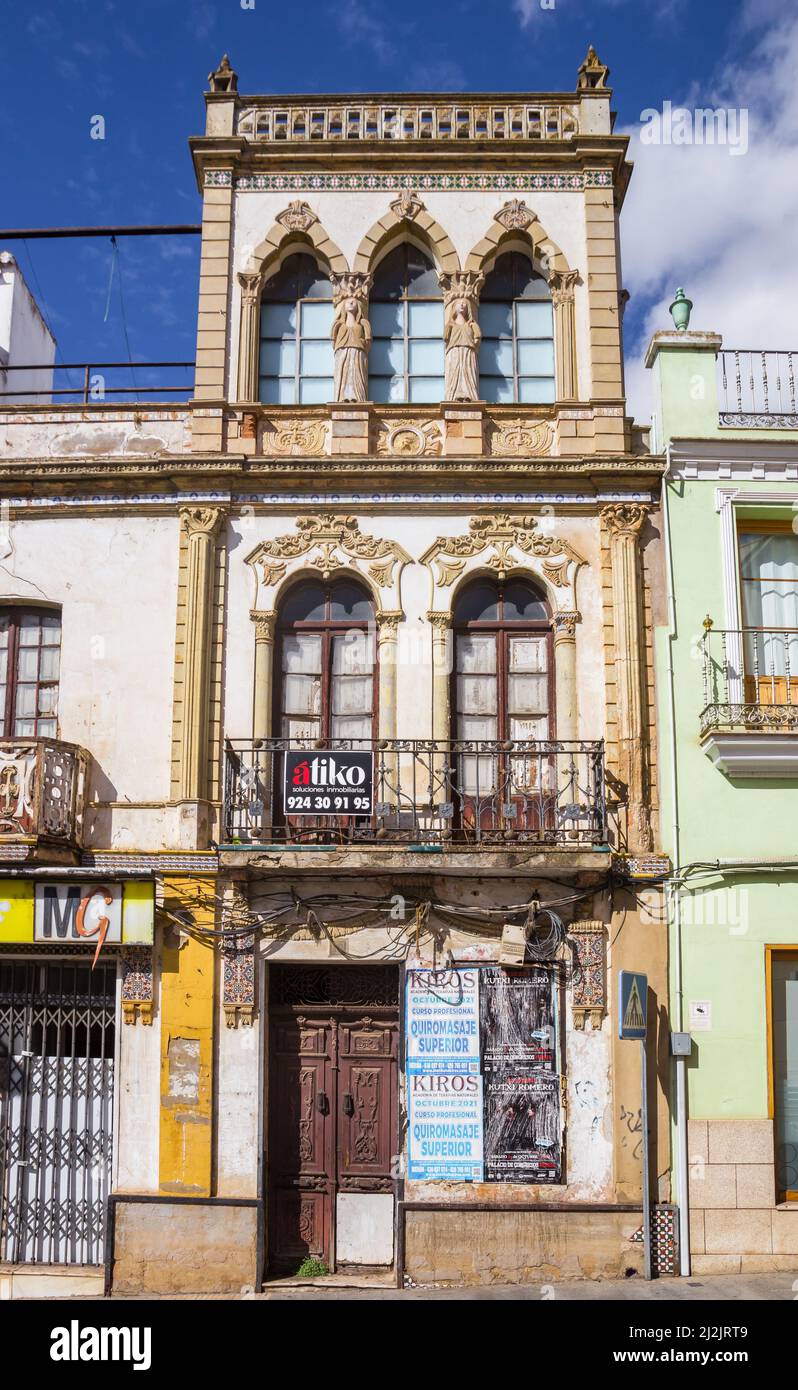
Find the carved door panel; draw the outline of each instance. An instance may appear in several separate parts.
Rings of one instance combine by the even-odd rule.
[[[328,1259],[334,1192],[334,1104],[330,1020],[276,1019],[272,1025],[269,1098],[270,1230],[271,1264],[294,1273],[306,1255]]]
[[[396,1151],[398,1095],[397,1059],[397,1028],[395,1023],[363,1017],[357,1020],[341,1020],[339,1041],[338,1132],[338,1180],[341,1191],[390,1191],[392,1187],[392,1158]]]

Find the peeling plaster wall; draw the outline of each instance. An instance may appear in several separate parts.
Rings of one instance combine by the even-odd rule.
[[[121,1023],[116,1107],[117,1111],[114,1190],[125,1192],[158,1192],[158,1154],[160,1066],[160,1019],[157,1010],[150,1025]],[[156,988],[155,999],[160,994]]]
[[[95,405],[82,410],[39,413],[0,410],[0,458],[94,458],[119,455],[137,458],[182,453],[190,447],[188,412],[182,409],[163,411],[103,411]]]
[[[215,1143],[216,1196],[253,1197],[257,1195],[259,1139],[259,1113],[261,1108],[260,1045],[260,1030],[266,1014],[262,1011],[249,1026],[227,1027],[221,1001],[217,1009],[216,1029],[217,1043],[217,1067]]]

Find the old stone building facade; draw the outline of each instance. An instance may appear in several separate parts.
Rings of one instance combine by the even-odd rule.
[[[641,1130],[638,1049],[618,1039],[615,979],[623,967],[648,973],[653,1197],[668,1202],[666,930],[657,913],[640,914],[637,883],[659,869],[651,632],[659,562],[658,499],[662,465],[625,412],[617,219],[630,173],[624,137],[613,134],[607,70],[590,50],[573,93],[468,96],[244,97],[226,60],[209,79],[206,134],[190,141],[203,204],[195,391],[189,403],[2,406],[0,468],[9,510],[1,603],[9,656],[3,767],[3,896],[15,906],[0,923],[7,1017],[63,1008],[67,985],[91,1009],[89,965],[109,897],[122,903],[103,947],[105,1033],[87,1048],[104,1115],[81,1119],[96,1151],[87,1205],[112,1217],[87,1240],[44,1242],[36,1225],[44,1192],[6,1162],[6,1205],[19,1229],[0,1254],[7,1261],[107,1267],[115,1290],[233,1290],[258,1284],[266,1270],[294,1272],[304,1258],[423,1280],[472,1282],[618,1273],[640,1266]],[[434,1070],[413,1049],[441,1003],[480,1047]],[[480,1089],[476,1109],[427,1109],[424,1087],[461,1076]],[[65,884],[76,888],[87,939],[50,903]]]

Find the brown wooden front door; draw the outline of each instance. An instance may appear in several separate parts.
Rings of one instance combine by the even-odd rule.
[[[393,1189],[392,1161],[398,1147],[398,1004],[380,1002],[398,992],[398,972],[395,967],[272,966],[268,1112],[269,1264],[274,1273],[295,1273],[306,1257],[313,1256],[335,1268],[335,1214],[337,1193],[389,1192]],[[348,993],[366,1002],[312,1002],[321,994],[337,998]],[[303,1003],[286,1003],[284,999],[304,994]]]

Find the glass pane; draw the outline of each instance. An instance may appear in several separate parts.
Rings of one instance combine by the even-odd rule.
[[[495,790],[497,778],[497,760],[489,756],[477,757],[469,754],[457,756],[460,791],[467,796],[483,798]]]
[[[772,1021],[777,1183],[781,1194],[798,1191],[798,956],[784,954],[773,959],[772,998]]]
[[[303,339],[300,350],[300,370],[303,375],[332,378],[334,367],[334,356],[331,341],[322,339]]]
[[[10,623],[7,615],[0,615],[0,649],[7,648],[9,641],[9,635]]]
[[[404,306],[400,303],[383,303],[372,301],[370,307],[370,321],[374,338],[381,337],[404,337]]]
[[[411,337],[443,338],[444,316],[442,301],[433,302],[409,302],[408,307],[408,332]]]
[[[38,614],[24,613],[20,616],[19,623],[19,641],[20,645],[38,645],[40,638],[40,620]]]
[[[331,592],[330,614],[333,619],[347,618],[360,619],[369,619],[373,614],[373,602],[370,596],[360,585],[341,580],[333,584]]]
[[[317,741],[320,736],[320,726],[319,721],[315,720],[284,717],[282,721],[282,736],[295,744],[310,741]]]
[[[399,245],[386,255],[379,263],[374,273],[373,293],[375,300],[397,299],[403,294],[407,278],[406,262],[407,258],[405,245]]]
[[[555,387],[554,378],[519,378],[518,393],[519,403],[549,403],[555,400]]]
[[[38,725],[37,732],[39,737],[48,737],[53,738],[57,736],[57,723],[55,719],[45,719],[38,719]]]
[[[375,377],[370,376],[368,388],[369,399],[374,403],[383,404],[396,399],[401,399],[401,393],[403,389],[403,378]],[[399,391],[400,395],[395,395],[394,391]]]
[[[29,684],[21,684],[17,686],[15,704],[15,717],[34,716],[36,712],[36,686]]]
[[[443,376],[427,378],[423,377],[411,378],[409,385],[409,400],[413,402],[420,402],[437,403],[443,400],[445,387]]]
[[[296,360],[296,349],[294,339],[288,340],[270,340],[262,341],[260,350],[259,369],[261,374],[271,376],[294,375]]]
[[[406,247],[407,253],[407,293],[412,296],[436,296],[440,294],[440,289],[436,269],[430,258],[418,248],[408,243]]]
[[[496,258],[493,266],[486,276],[481,297],[482,305],[487,300],[512,301],[515,293],[514,263],[512,253],[504,253]]]
[[[544,713],[533,717],[517,717],[511,716],[509,720],[509,733],[511,738],[516,740],[547,739],[549,735],[548,716]]]
[[[317,301],[301,304],[301,336],[312,338],[329,338],[332,326],[334,312],[332,302]]]
[[[331,735],[333,739],[362,740],[369,740],[372,736],[372,723],[371,716],[353,715],[333,715],[331,722]]]
[[[295,404],[297,399],[297,389],[295,380],[293,376],[287,377],[284,376],[277,379],[277,403],[282,404]]]
[[[286,636],[283,642],[283,654],[282,663],[284,672],[297,673],[321,673],[321,653],[322,639],[320,634],[298,634],[294,636]]]
[[[0,680],[5,686],[8,676],[8,653],[7,649],[0,649]],[[3,707],[2,702],[0,702],[0,711]]]
[[[548,711],[548,675],[511,674],[508,679],[508,710],[514,714],[527,715]]]
[[[280,338],[284,336],[294,337],[296,329],[296,303],[284,304],[263,303],[261,315],[261,336],[267,338]]]
[[[292,715],[319,716],[321,711],[321,682],[319,676],[285,674],[283,681],[283,699],[282,703],[284,712]]]
[[[521,338],[553,337],[552,310],[550,302],[528,301],[516,303],[516,316],[517,334]]]
[[[36,680],[38,675],[39,650],[30,646],[29,648],[20,648],[18,655],[17,669],[18,677],[23,680]]]
[[[511,672],[527,672],[538,673],[547,671],[547,642],[546,638],[524,637],[511,637],[509,643],[509,668]]]
[[[457,679],[457,711],[473,714],[495,714],[497,710],[497,684],[495,676],[459,675]]]
[[[528,582],[511,580],[506,583],[503,590],[504,606],[504,618],[509,619],[523,619],[529,621],[539,620],[547,618],[547,608],[544,600]],[[513,642],[520,640],[513,638]]]
[[[456,645],[457,655],[457,671],[464,673],[496,673],[496,640],[494,636],[458,636]]]
[[[332,679],[332,714],[350,715],[370,713],[372,708],[373,682],[371,676],[350,676],[338,675]]]
[[[489,403],[512,403],[514,396],[513,384],[512,380],[504,377],[480,375],[480,392],[483,399]]]
[[[302,377],[300,381],[299,394],[299,402],[305,404],[331,403],[333,396],[333,377]]]
[[[279,397],[280,385],[276,377],[272,376],[268,377],[261,377],[259,381],[259,399],[261,403],[273,404],[279,402]]]
[[[42,631],[42,642],[51,643],[56,643],[60,642],[61,630],[61,617],[59,613],[49,613],[43,612],[40,619]]]
[[[548,341],[542,341],[536,342],[519,340],[517,347],[518,375],[541,376],[548,376],[554,374],[554,363],[553,344]]]
[[[383,339],[374,339],[369,355],[369,367],[374,375],[385,375],[404,374],[404,358],[405,352],[403,339]]]
[[[512,304],[488,303],[484,302],[480,305],[479,314],[479,324],[485,337],[503,337],[512,338]]]
[[[462,739],[490,741],[498,738],[497,720],[488,716],[483,717],[459,714],[457,721],[458,737]]]
[[[480,348],[479,360],[480,370],[488,375],[497,375],[512,379],[513,371],[513,360],[512,343],[506,340],[490,339],[483,339]]]
[[[57,709],[58,686],[54,685],[39,686],[38,709],[39,714],[54,714]]]
[[[442,376],[444,371],[444,346],[441,341],[429,340],[415,340],[411,339],[409,343],[409,373],[416,376]]]
[[[456,602],[454,611],[455,621],[459,623],[474,621],[492,621],[498,619],[498,590],[495,584],[485,581],[479,581],[470,585],[461,592]]]
[[[35,735],[36,731],[35,719],[15,719],[14,732],[15,736],[30,736]]]
[[[370,633],[354,631],[333,638],[332,669],[334,675],[356,675],[370,673],[373,669],[374,662],[373,653],[373,642]]]

